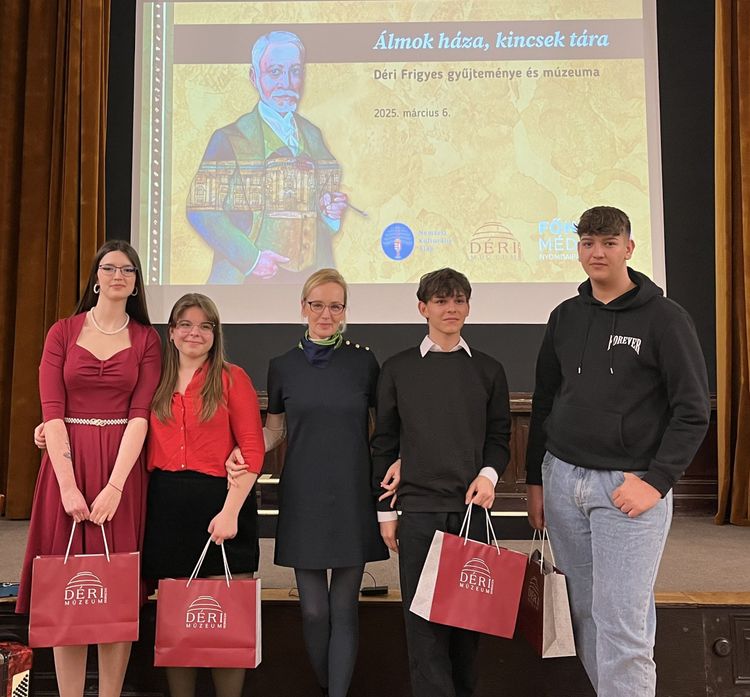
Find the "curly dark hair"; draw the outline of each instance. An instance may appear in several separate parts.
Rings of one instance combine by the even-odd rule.
[[[423,275],[420,280],[417,292],[417,297],[419,301],[426,303],[431,299],[435,297],[450,297],[460,295],[464,295],[467,301],[470,299],[472,290],[470,283],[465,275],[451,268],[443,268]]]

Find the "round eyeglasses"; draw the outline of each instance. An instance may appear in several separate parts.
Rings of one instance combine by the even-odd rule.
[[[215,327],[215,323],[209,322],[193,323],[186,320],[181,320],[175,323],[175,330],[181,333],[190,333],[195,326],[201,334],[208,334],[212,333]]]
[[[341,303],[331,303],[327,304],[321,301],[305,301],[306,303],[314,314],[321,314],[327,307],[332,316],[336,316],[342,314],[346,306]]]

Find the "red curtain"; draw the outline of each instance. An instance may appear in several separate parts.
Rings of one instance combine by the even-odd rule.
[[[716,522],[750,525],[750,332],[748,321],[750,306],[750,0],[716,0],[715,119],[715,172],[717,355],[717,401],[719,500]]]
[[[0,4],[0,37],[3,68],[0,72],[0,153],[0,273],[0,491],[6,495],[6,516],[13,518],[28,518],[40,457],[32,442],[32,429],[40,419],[37,373],[45,332],[56,319],[72,312],[92,256],[104,239],[104,170],[109,30],[109,0],[4,0]]]

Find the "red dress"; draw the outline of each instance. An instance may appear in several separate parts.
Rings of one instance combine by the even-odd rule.
[[[44,421],[67,417],[113,419],[142,417],[148,421],[151,401],[160,377],[160,341],[156,330],[133,321],[128,326],[131,346],[102,361],[76,343],[84,323],[85,313],[58,321],[51,328],[46,339],[39,373],[40,393]],[[36,483],[28,539],[16,609],[20,613],[28,613],[33,558],[38,555],[61,555],[65,553],[73,519],[65,513],[52,463],[45,451]],[[75,480],[89,506],[107,483],[115,461],[126,425],[93,426],[66,423],[71,450]],[[140,551],[143,539],[147,480],[145,465],[145,452],[141,452],[126,481],[119,506],[112,521],[104,525],[110,550],[116,552]],[[102,536],[96,525],[85,523],[78,526],[70,553],[103,553]]]

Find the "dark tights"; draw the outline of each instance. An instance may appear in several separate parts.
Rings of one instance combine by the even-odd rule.
[[[303,621],[303,631],[306,648],[318,681],[322,688],[327,688],[330,697],[346,697],[354,668],[358,644],[358,598],[364,565],[331,569],[330,589],[328,583],[327,570],[307,569],[295,569]]]

